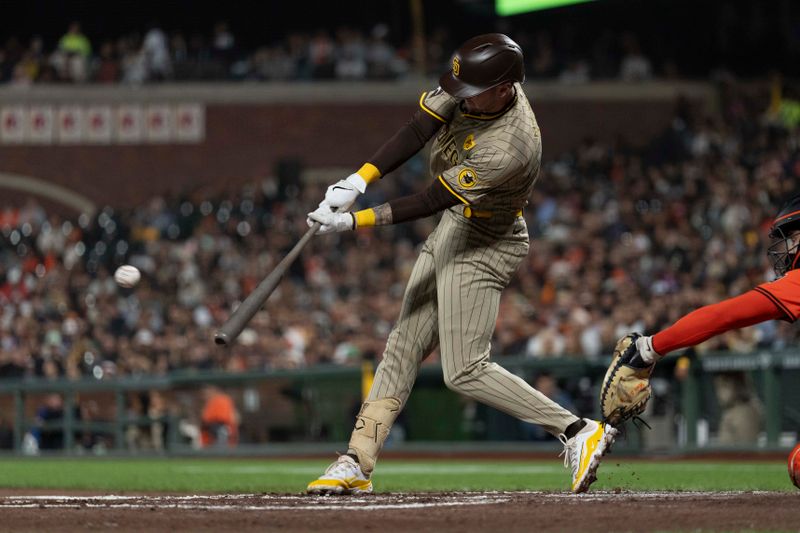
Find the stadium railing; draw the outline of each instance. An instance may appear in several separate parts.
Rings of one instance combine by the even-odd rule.
[[[12,421],[13,453],[26,453],[25,436],[33,432],[61,432],[64,441],[55,453],[92,453],[82,442],[88,434],[102,437],[104,453],[148,452],[130,449],[126,433],[133,428],[146,429],[156,422],[164,425],[163,447],[152,451],[167,453],[230,453],[232,448],[197,449],[181,431],[181,424],[197,419],[202,406],[199,392],[203,386],[214,384],[230,394],[242,414],[239,453],[269,453],[271,448],[302,453],[325,449],[345,441],[361,398],[362,369],[352,366],[321,366],[316,368],[242,373],[206,372],[179,372],[162,376],[67,380],[21,379],[0,381],[0,406]],[[619,448],[628,453],[649,452],[679,453],[732,447],[716,443],[713,438],[722,411],[715,396],[715,376],[744,374],[763,408],[763,422],[758,441],[732,446],[744,450],[776,450],[787,446],[800,429],[800,351],[772,352],[763,351],[746,354],[708,354],[695,361],[681,381],[675,380],[669,364],[655,374],[654,398],[644,416],[654,427],[652,432],[631,427]],[[445,388],[438,365],[424,366],[401,421],[400,437],[390,444],[396,450],[424,450],[429,443],[432,449],[450,448],[468,450],[479,440],[482,448],[498,443],[497,449],[522,451],[554,448],[555,441],[531,442],[522,424],[503,414],[464,400]],[[540,359],[506,357],[498,358],[507,369],[529,380],[543,371],[553,376],[568,391],[584,416],[597,416],[594,398],[607,361],[588,361],[574,358]],[[130,395],[158,391],[169,399],[169,408],[154,417],[145,412],[131,412]],[[48,394],[58,394],[63,400],[63,417],[45,421],[36,418],[37,400]],[[88,400],[99,404],[100,416],[84,419],[78,413]]]

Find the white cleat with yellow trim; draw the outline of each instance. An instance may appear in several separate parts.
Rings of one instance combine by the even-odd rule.
[[[564,465],[572,470],[572,482],[571,489],[573,493],[581,493],[586,491],[597,478],[596,473],[602,457],[610,449],[619,431],[606,423],[586,419],[586,425],[572,438],[568,440],[564,434],[559,436],[559,440],[564,444]]]
[[[342,455],[325,470],[324,474],[307,485],[307,494],[324,495],[330,494],[345,495],[371,493],[373,489],[371,480],[364,475],[358,463],[348,455]]]

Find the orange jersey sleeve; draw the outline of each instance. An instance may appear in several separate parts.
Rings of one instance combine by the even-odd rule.
[[[754,289],[767,297],[786,315],[785,319],[790,322],[796,321],[800,315],[800,269],[789,271],[786,275],[774,281],[765,283],[760,285]]]
[[[768,320],[787,318],[787,313],[778,304],[776,299],[758,287],[743,294],[717,303],[702,307],[685,315],[674,324],[653,336],[653,349],[663,356],[674,350],[698,344],[712,337],[731,330],[749,326]]]

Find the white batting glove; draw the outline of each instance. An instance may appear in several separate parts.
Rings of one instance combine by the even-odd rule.
[[[341,180],[327,188],[324,200],[320,205],[321,208],[325,203],[332,209],[338,209],[343,212],[348,209],[354,204],[357,196],[365,192],[367,185],[366,181],[359,174],[355,173],[349,176],[345,179]]]
[[[353,215],[348,212],[334,212],[326,205],[321,205],[318,209],[308,214],[307,223],[310,228],[316,221],[322,224],[316,234],[324,234],[338,232],[349,231],[353,230],[355,225]]]

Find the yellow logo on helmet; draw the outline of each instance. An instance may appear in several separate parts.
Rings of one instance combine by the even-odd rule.
[[[472,149],[475,145],[474,135],[473,134],[469,134],[466,138],[463,144],[463,148],[464,150],[468,150]]]
[[[458,57],[454,57],[452,61],[452,71],[455,76],[458,76],[460,72],[460,65]]]
[[[474,170],[470,168],[465,168],[458,174],[458,181],[460,185],[464,188],[471,188],[476,185],[477,181],[477,176]]]

